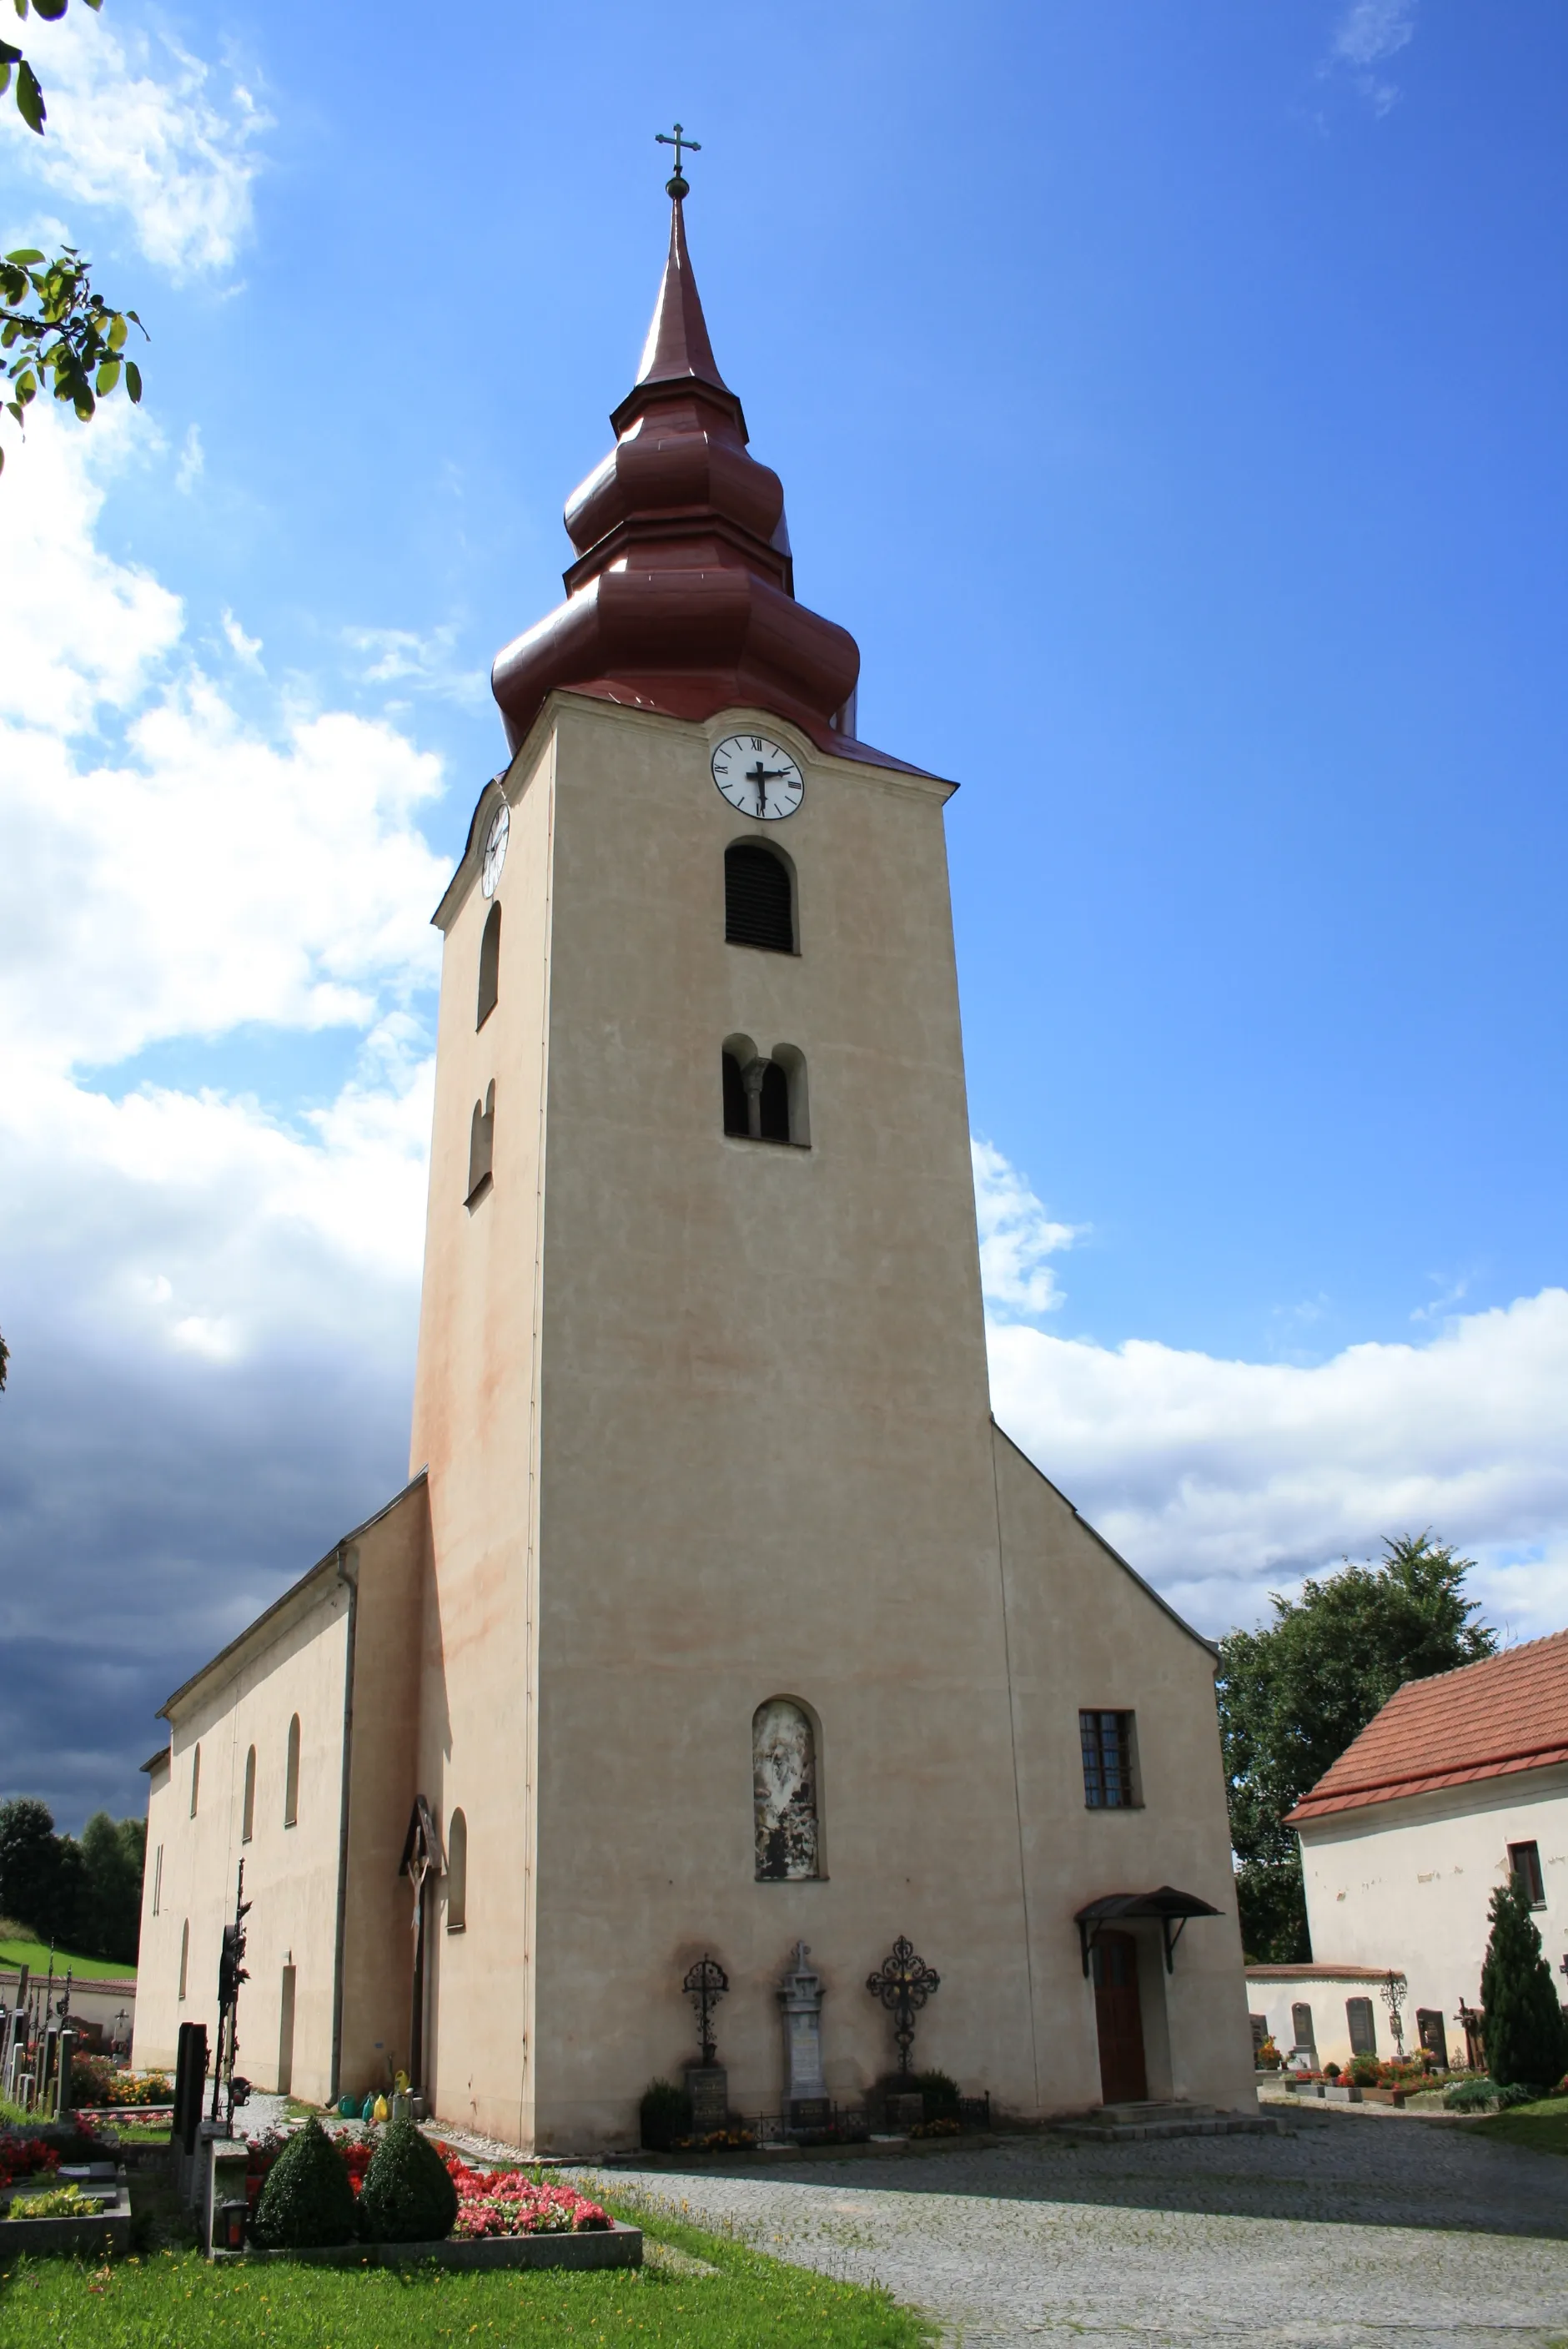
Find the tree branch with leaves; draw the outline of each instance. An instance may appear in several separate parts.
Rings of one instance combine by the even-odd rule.
[[[74,247],[65,246],[53,259],[32,248],[16,249],[0,261],[0,350],[6,354],[3,372],[12,389],[4,408],[19,426],[25,424],[26,409],[46,386],[84,422],[91,419],[98,403],[122,385],[132,402],[139,402],[142,388],[139,367],[124,352],[131,325],[147,336],[137,311],[116,309],[92,288],[89,264]],[[44,135],[46,112],[41,84],[32,64],[18,47],[0,39],[0,95],[12,87],[22,119],[36,134]],[[69,0],[13,0],[18,16],[57,21],[65,16]],[[84,0],[96,12],[102,0]]]

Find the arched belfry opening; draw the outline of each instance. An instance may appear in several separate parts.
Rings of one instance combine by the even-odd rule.
[[[766,844],[749,840],[731,843],[725,854],[726,942],[784,954],[795,953],[797,946],[794,890],[790,870],[783,856]]]

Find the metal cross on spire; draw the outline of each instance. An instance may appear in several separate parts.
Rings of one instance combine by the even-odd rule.
[[[681,169],[683,148],[692,152],[701,151],[700,143],[685,136],[683,126],[677,120],[674,125],[673,134],[655,134],[656,143],[672,145],[676,150],[674,176],[666,183],[666,191],[674,199],[683,199],[690,191]]]

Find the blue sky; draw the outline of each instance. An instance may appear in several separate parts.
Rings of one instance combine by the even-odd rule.
[[[1270,1589],[1428,1522],[1477,1555],[1489,1615],[1519,1637],[1568,1621],[1568,1327],[1563,1198],[1564,17],[1555,6],[1427,0],[1044,0],[1044,5],[549,9],[483,4],[442,22],[401,5],[107,5],[35,31],[51,129],[0,134],[4,242],[69,234],[151,327],[144,413],[6,439],[0,913],[0,1319],[15,1355],[0,1416],[4,1751],[71,1824],[98,1799],[129,1808],[167,1690],[401,1480],[417,1289],[437,897],[502,742],[486,678],[494,650],[560,597],[562,498],[603,451],[646,325],[665,234],[658,129],[678,115],[700,140],[688,226],[717,353],[787,492],[800,595],[860,639],[865,734],[963,782],[948,820],[998,1412],[1045,1467],[1206,1630],[1256,1619]]]

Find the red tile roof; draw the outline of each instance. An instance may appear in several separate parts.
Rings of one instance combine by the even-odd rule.
[[[1568,1631],[1563,1631],[1455,1671],[1405,1683],[1289,1815],[1287,1824],[1295,1825],[1412,1795],[1533,1770],[1568,1760]]]

